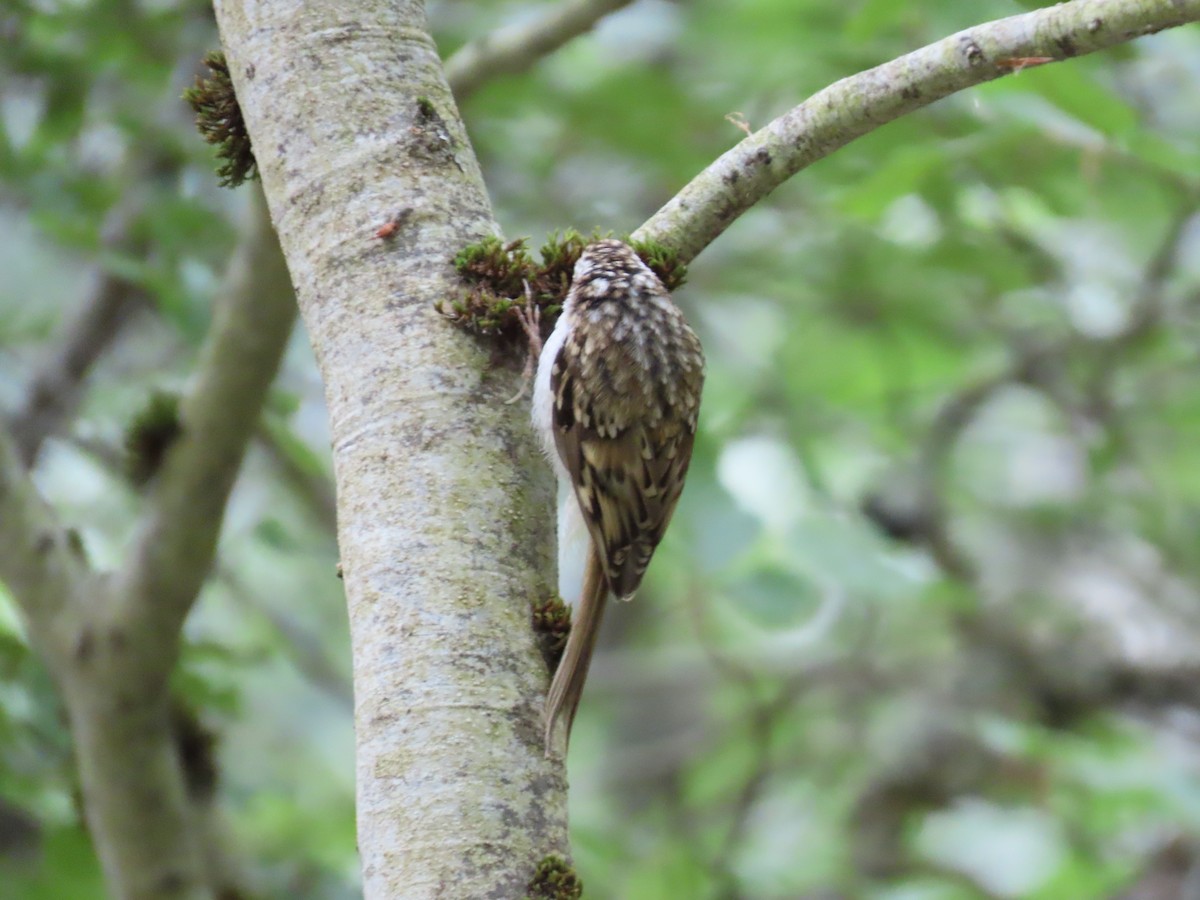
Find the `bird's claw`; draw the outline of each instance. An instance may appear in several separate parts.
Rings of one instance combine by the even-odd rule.
[[[506,405],[512,405],[524,396],[533,377],[536,361],[540,356],[542,348],[540,309],[534,301],[528,281],[523,281],[526,301],[525,306],[515,309],[515,315],[528,339],[528,352],[521,378],[521,386],[517,394],[505,401]]]

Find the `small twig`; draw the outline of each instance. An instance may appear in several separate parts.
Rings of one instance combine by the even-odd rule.
[[[750,732],[750,745],[756,748],[755,759],[749,776],[743,783],[730,812],[729,828],[709,865],[720,881],[730,888],[737,884],[732,862],[742,842],[753,811],[775,768],[772,735],[776,724],[795,702],[799,689],[784,690],[772,700],[756,705],[751,713]]]
[[[1188,225],[1197,214],[1200,195],[1177,210],[1169,225],[1163,239],[1147,266],[1125,327],[1112,336],[1098,340],[1096,344],[1105,344],[1110,351],[1126,349],[1144,337],[1161,322],[1164,312],[1164,294],[1168,278],[1177,271],[1188,232]],[[1107,366],[1101,366],[1096,373],[1098,379],[1113,371]]]
[[[731,123],[749,137],[752,133],[752,129],[743,113],[735,111],[724,116],[725,119]]]
[[[1006,57],[996,59],[995,65],[1001,68],[1006,68],[1011,70],[1014,74],[1018,74],[1025,69],[1047,64],[1055,61],[1054,57],[1042,56],[1029,56],[1025,57]]]

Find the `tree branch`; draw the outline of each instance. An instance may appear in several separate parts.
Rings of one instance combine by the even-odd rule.
[[[89,825],[112,894],[125,898],[206,898],[212,896],[202,849],[203,828],[186,793],[172,731],[167,677],[178,655],[180,628],[211,566],[225,506],[246,446],[254,434],[266,392],[276,373],[295,315],[283,262],[260,201],[255,222],[232,260],[190,393],[181,404],[182,435],[168,451],[147,502],[148,508],[124,565],[87,604],[78,604],[69,655],[53,667],[65,697],[81,775]]]
[[[79,404],[88,376],[99,360],[113,347],[140,310],[152,308],[151,298],[142,286],[102,266],[96,266],[86,294],[72,318],[50,344],[28,383],[23,401],[10,418],[12,432],[25,465],[32,468],[45,439],[64,430]],[[146,210],[158,201],[163,190],[179,173],[181,162],[171,154],[144,147],[128,156],[115,173],[122,187],[122,199],[106,216],[101,234],[100,253],[135,258],[145,256],[152,243],[139,222]],[[172,96],[171,107],[179,105],[176,94]]]
[[[453,54],[445,64],[445,76],[459,104],[487,81],[499,75],[520,73],[530,68],[541,58],[553,52],[575,37],[588,31],[604,16],[628,5],[632,0],[567,0],[552,8],[540,18],[523,25],[511,26],[466,44]]]
[[[834,83],[739,143],[697,176],[632,235],[637,240],[655,240],[677,249],[686,262],[696,256],[738,217],[797,172],[882,125],[961,90],[1015,72],[1014,59],[1041,57],[1058,61],[1112,47],[1144,35],[1200,20],[1200,0],[1075,0],[970,28],[872,69]]]
[[[158,635],[176,634],[208,574],[214,555],[228,497],[237,476],[246,446],[255,434],[267,392],[279,366],[296,315],[287,270],[261,200],[254,203],[254,220],[231,262],[209,335],[198,361],[192,388],[180,405],[182,435],[169,451],[148,498],[148,506],[130,552],[117,578],[116,595],[123,610],[116,616]]]

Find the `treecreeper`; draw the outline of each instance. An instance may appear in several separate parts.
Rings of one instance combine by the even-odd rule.
[[[608,595],[632,599],[677,506],[691,459],[705,369],[702,345],[660,280],[631,247],[618,240],[602,240],[589,244],[579,256],[558,322],[540,352],[534,386],[532,418],[559,480],[558,536],[560,569],[582,558],[582,587],[576,596],[563,596],[574,605],[573,624],[545,705],[545,749],[550,756],[557,722],[565,717],[567,740],[579,704]]]

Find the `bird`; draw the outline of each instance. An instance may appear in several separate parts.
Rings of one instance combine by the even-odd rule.
[[[607,239],[591,242],[581,251],[557,322],[537,357],[531,420],[560,483],[558,520],[560,584],[573,581],[567,569],[582,570],[582,588],[563,592],[575,607],[572,626],[545,702],[545,754],[551,757],[557,721],[565,719],[567,743],[582,693],[608,596],[631,600],[675,511],[691,460],[705,372],[702,344],[658,277],[626,242]]]

